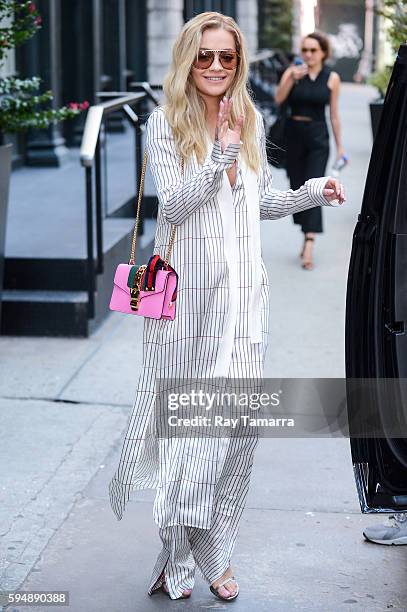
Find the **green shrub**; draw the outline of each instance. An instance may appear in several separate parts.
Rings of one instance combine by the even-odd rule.
[[[39,77],[21,79],[14,76],[0,77],[0,142],[3,138],[3,133],[10,133],[21,132],[31,128],[44,128],[53,123],[74,117],[90,105],[87,101],[80,103],[72,102],[58,109],[48,107],[44,108],[54,97],[51,91],[39,93],[41,82]],[[35,34],[41,27],[42,20],[34,2],[17,0],[0,0],[0,23],[4,27],[0,27],[0,67],[2,67],[10,50],[23,44]]]
[[[401,44],[406,43],[407,39],[407,0],[382,0],[382,4],[381,8],[376,8],[375,12],[389,22],[390,26],[387,32],[388,39],[395,54],[397,53]],[[387,90],[393,66],[385,66],[382,70],[374,72],[368,79],[368,83],[374,86],[378,89],[380,95],[384,98]]]
[[[286,52],[291,52],[293,30],[292,26],[293,18],[293,4],[292,0],[262,0],[258,5],[259,48],[267,48],[280,49]]]

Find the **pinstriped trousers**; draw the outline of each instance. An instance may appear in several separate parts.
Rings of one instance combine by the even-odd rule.
[[[158,529],[162,544],[162,548],[152,573],[148,593],[151,594],[160,587],[165,579],[171,599],[179,598],[184,590],[193,588],[196,568],[209,585],[223,575],[231,563],[231,558],[238,533],[240,521],[248,492],[255,449],[259,439],[253,436],[242,438],[231,438],[230,443],[234,449],[227,455],[220,478],[216,486],[215,501],[209,529],[202,529],[185,525],[173,525]],[[239,472],[239,463],[243,469]],[[239,454],[243,459],[239,462]]]

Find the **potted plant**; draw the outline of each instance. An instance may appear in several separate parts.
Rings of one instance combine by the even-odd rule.
[[[0,77],[0,323],[1,321],[1,295],[3,284],[5,242],[9,183],[11,168],[11,157],[12,145],[5,142],[5,135],[25,131],[31,128],[44,128],[55,122],[61,121],[75,116],[89,106],[88,102],[79,103],[73,102],[59,109],[51,108],[48,103],[54,98],[51,91],[40,92],[41,80],[38,76],[22,80],[15,75]],[[0,0],[0,70],[4,68],[5,62],[10,51],[30,39],[41,27],[41,18],[34,2],[21,0]]]
[[[387,31],[388,39],[394,53],[397,54],[400,45],[406,42],[407,38],[407,19],[406,0],[383,0],[381,8],[375,8],[375,12],[389,23],[389,27]],[[370,103],[370,109],[373,137],[376,136],[380,120],[383,104],[390,78],[393,66],[388,65],[375,72],[368,78],[367,82],[378,89],[379,97]]]
[[[369,104],[370,108],[371,124],[374,139],[377,133],[385,97],[392,70],[392,66],[385,66],[382,70],[374,72],[368,79],[368,83],[375,87],[379,94],[378,98],[374,100]]]

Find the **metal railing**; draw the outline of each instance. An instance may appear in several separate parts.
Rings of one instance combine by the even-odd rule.
[[[130,124],[134,128],[136,161],[136,192],[141,174],[142,159],[141,144],[141,130],[139,118],[132,107],[141,103],[147,96],[147,92],[143,91],[138,93],[120,92],[102,92],[95,94],[101,98],[114,98],[90,107],[87,114],[80,151],[80,164],[85,167],[86,193],[86,225],[87,247],[87,264],[86,268],[88,300],[88,317],[92,319],[95,315],[95,284],[96,274],[103,273],[103,215],[102,192],[101,153],[101,133],[106,117],[117,111],[123,111]],[[96,268],[94,262],[94,209],[93,186],[93,169],[95,169],[95,213],[96,235]]]
[[[154,92],[162,90],[162,85],[159,84],[153,85],[145,81],[132,81],[129,85],[132,91],[138,91],[144,92],[151,101],[157,105],[161,102],[158,97]]]
[[[289,63],[288,57],[281,51],[277,49],[265,49],[260,51],[250,59],[250,63],[249,82],[257,104],[263,114],[267,127],[269,127],[275,118],[277,106],[275,102],[275,93],[277,86],[282,74]]]

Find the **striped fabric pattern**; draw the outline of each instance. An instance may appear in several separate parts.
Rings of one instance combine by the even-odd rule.
[[[250,204],[250,194],[246,194],[242,180],[242,166],[244,162],[239,153],[240,145],[230,144],[223,153],[217,140],[209,150],[204,164],[199,165],[195,157],[186,164],[182,176],[181,165],[169,124],[161,107],[157,107],[150,115],[146,128],[146,143],[150,166],[159,201],[154,253],[165,254],[173,223],[178,225],[171,263],[180,276],[176,315],[173,321],[144,319],[143,346],[143,363],[118,467],[109,484],[110,502],[117,519],[121,519],[132,490],[151,488],[158,489],[153,512],[156,523],[162,528],[179,525],[210,530],[216,505],[216,489],[226,464],[234,475],[235,490],[227,508],[227,514],[238,520],[237,508],[242,508],[247,484],[239,475],[250,469],[255,444],[248,452],[243,439],[241,452],[226,438],[157,439],[154,412],[157,379],[213,379],[214,367],[226,323],[229,292],[229,265],[237,265],[238,304],[232,355],[229,364],[228,378],[256,380],[262,378],[268,334],[269,290],[266,268],[261,260],[261,342],[250,342],[248,327],[250,315],[248,306],[252,281],[248,229],[248,208]],[[261,219],[275,219],[319,205],[329,205],[322,193],[327,177],[310,179],[298,190],[281,191],[273,189],[271,172],[266,157],[264,125],[261,114],[256,110],[257,122],[256,127],[262,160],[258,181]],[[226,262],[224,247],[225,231],[219,209],[218,194],[226,173],[237,159],[237,179],[232,189],[238,261]]]
[[[163,582],[162,573],[165,569],[166,584],[172,599],[180,597],[183,591],[194,587],[196,570],[207,583],[211,584],[220,578],[231,565],[232,555],[238,533],[240,520],[245,504],[249,488],[254,452],[259,439],[253,437],[242,439],[233,439],[228,460],[225,464],[216,486],[214,507],[210,529],[201,529],[184,525],[178,525],[160,528],[159,533],[163,548],[159,554],[151,576],[148,592],[152,594]],[[228,506],[228,500],[237,495],[237,500],[232,509]]]

